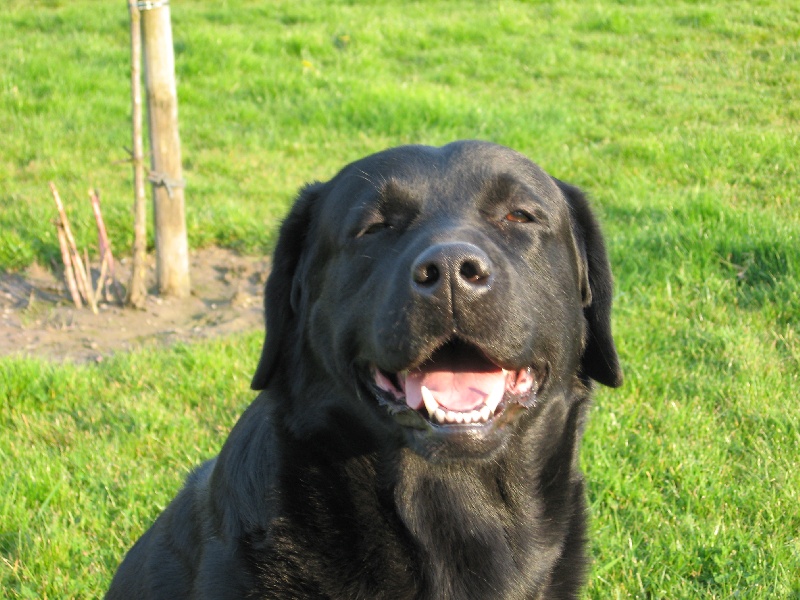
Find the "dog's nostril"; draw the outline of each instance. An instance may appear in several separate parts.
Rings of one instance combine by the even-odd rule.
[[[438,267],[435,264],[430,263],[422,265],[414,271],[414,279],[415,283],[425,286],[429,286],[434,284],[440,279],[440,272]]]
[[[461,266],[459,272],[460,276],[466,281],[473,284],[479,284],[485,281],[489,276],[488,270],[483,265],[471,260],[466,260]]]

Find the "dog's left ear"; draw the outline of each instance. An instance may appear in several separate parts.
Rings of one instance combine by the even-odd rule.
[[[284,345],[284,340],[287,335],[291,335],[290,329],[295,320],[298,301],[299,289],[297,272],[306,243],[307,234],[311,224],[311,216],[312,208],[320,195],[323,184],[316,183],[308,185],[301,190],[289,214],[281,226],[279,237],[273,256],[271,272],[266,283],[264,304],[266,323],[266,335],[260,360],[251,383],[252,390],[262,390],[266,388],[277,367]]]
[[[581,262],[583,286],[584,314],[588,324],[588,337],[582,360],[583,375],[609,387],[620,387],[623,378],[612,334],[610,317],[613,293],[613,279],[601,231],[585,197],[581,190],[554,178],[556,183],[566,198],[570,209],[575,237]]]

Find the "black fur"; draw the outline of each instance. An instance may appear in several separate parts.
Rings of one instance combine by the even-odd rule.
[[[477,599],[565,599],[578,597],[586,569],[586,510],[578,454],[592,381],[618,387],[621,375],[610,327],[612,279],[600,231],[580,190],[554,179],[513,150],[481,142],[459,142],[440,148],[413,146],[391,149],[347,166],[331,181],[305,187],[282,227],[265,296],[267,335],[252,387],[262,391],[233,429],[219,456],[199,468],[147,533],[133,546],[118,570],[106,598],[333,598],[462,600]],[[449,343],[513,372],[527,368],[536,376],[535,393],[523,399],[506,398],[504,412],[484,426],[437,426],[376,388],[374,372],[399,373],[419,365]],[[427,255],[436,256],[440,270],[425,271]]]

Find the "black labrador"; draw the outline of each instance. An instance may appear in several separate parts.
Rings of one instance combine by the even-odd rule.
[[[219,455],[196,470],[176,498],[129,552],[117,572],[106,598],[430,599],[435,600],[576,598],[586,569],[586,508],[578,452],[593,380],[611,387],[621,385],[621,374],[610,327],[612,278],[600,230],[581,191],[552,177],[517,152],[492,144],[467,140],[442,147],[405,146],[381,152],[348,165],[329,182],[305,186],[281,229],[265,297],[267,336],[251,387],[262,391],[235,426]]]

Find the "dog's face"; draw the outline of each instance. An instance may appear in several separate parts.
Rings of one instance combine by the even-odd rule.
[[[306,187],[283,227],[266,293],[267,340],[253,386],[261,390],[279,369],[292,383],[295,413],[314,414],[318,426],[333,411],[349,419],[376,420],[402,434],[405,443],[426,457],[486,455],[504,444],[525,414],[555,391],[591,378],[608,385],[619,385],[620,375],[609,325],[611,277],[598,229],[579,191],[554,179],[521,155],[500,146],[477,142],[461,142],[438,148],[411,146],[389,150],[348,165],[330,182]]]

